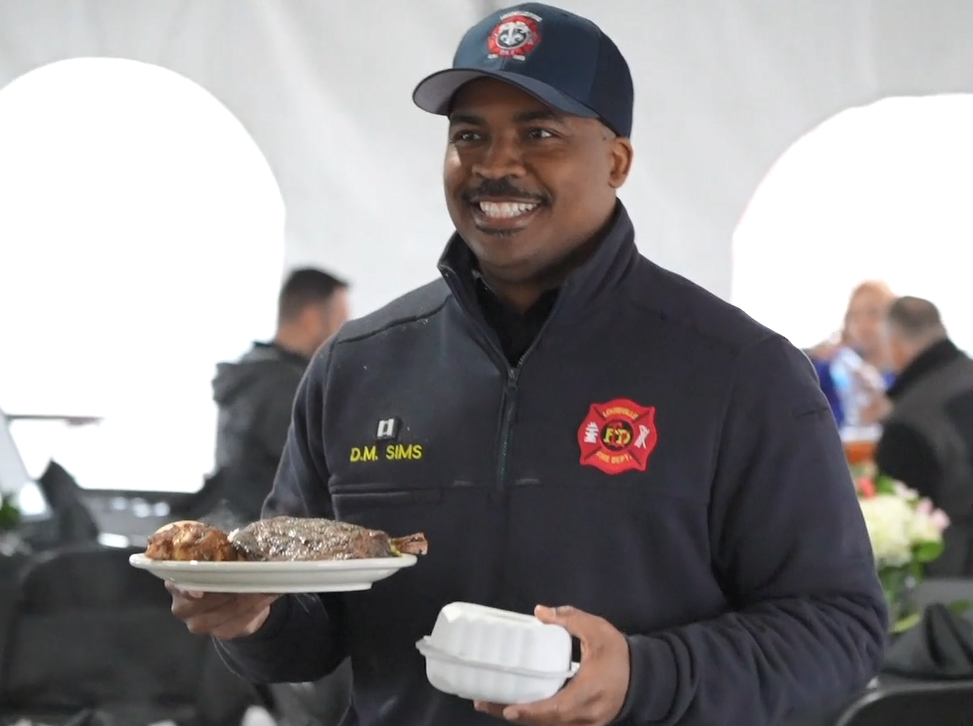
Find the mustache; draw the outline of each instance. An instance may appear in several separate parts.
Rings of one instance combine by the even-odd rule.
[[[501,198],[527,202],[547,203],[549,199],[546,195],[530,192],[519,188],[507,176],[497,179],[489,179],[484,181],[477,187],[463,192],[463,200],[468,203],[473,204],[487,198]]]

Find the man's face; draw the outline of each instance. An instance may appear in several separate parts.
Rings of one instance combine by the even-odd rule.
[[[866,290],[861,292],[852,299],[846,314],[845,328],[846,340],[851,347],[867,355],[876,355],[882,352],[885,345],[884,335],[885,331],[883,324],[889,300],[877,291]]]
[[[898,376],[908,365],[911,361],[914,353],[913,347],[900,333],[895,326],[886,322],[883,326],[887,347],[889,361],[891,371]]]
[[[514,285],[543,278],[604,227],[615,208],[615,190],[627,179],[633,153],[628,140],[618,138],[597,120],[562,115],[521,90],[493,79],[478,79],[461,88],[453,100],[444,170],[444,184],[447,206],[455,228],[479,260],[485,276]]]
[[[895,334],[895,331],[889,325],[888,333],[889,366],[895,375],[899,375],[905,368],[908,362],[908,356],[907,347],[901,337]]]

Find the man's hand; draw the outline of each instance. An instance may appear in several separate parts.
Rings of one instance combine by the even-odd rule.
[[[613,722],[621,711],[628,691],[630,672],[630,657],[628,643],[625,636],[604,619],[568,606],[555,608],[539,606],[535,609],[535,616],[543,622],[560,625],[581,642],[581,659],[579,671],[559,692],[549,699],[525,705],[507,705],[475,702],[476,709],[518,724],[529,726],[604,726]]]
[[[172,613],[186,624],[187,628],[193,633],[213,636],[219,639],[226,640],[253,634],[262,626],[268,616],[271,604],[280,596],[276,595],[206,593],[183,591],[169,581],[164,584],[173,597]]]
[[[882,394],[875,394],[869,401],[867,405],[860,409],[859,416],[864,425],[880,424],[891,414],[893,407],[892,401]]]
[[[844,337],[842,333],[835,333],[825,340],[804,351],[812,360],[825,362],[829,362],[834,359],[838,351],[842,347]]]
[[[872,370],[869,375],[860,371],[855,371],[855,378],[858,384],[867,396],[867,403],[859,410],[859,416],[863,425],[870,425],[881,422],[891,413],[893,406],[892,402],[886,395],[881,375],[877,370]]]

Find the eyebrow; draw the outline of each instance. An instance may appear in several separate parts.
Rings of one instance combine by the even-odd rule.
[[[449,115],[449,124],[460,124],[478,126],[484,124],[484,119],[478,116],[460,113],[454,113]]]
[[[552,121],[561,123],[565,120],[563,115],[549,109],[522,112],[515,115],[514,120],[519,123],[523,123],[535,121]]]
[[[515,123],[527,123],[537,121],[551,121],[563,123],[565,119],[563,115],[551,110],[540,110],[526,111],[515,114],[514,119]],[[476,115],[463,113],[454,113],[449,116],[449,120],[450,124],[462,124],[474,126],[482,126],[487,124],[484,118]]]

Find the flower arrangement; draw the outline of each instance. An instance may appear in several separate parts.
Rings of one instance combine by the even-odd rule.
[[[909,593],[922,579],[925,566],[937,559],[944,550],[943,532],[950,525],[947,515],[917,493],[900,482],[879,473],[872,463],[853,467],[853,474],[859,501],[873,549],[877,569],[888,603],[894,632],[900,632],[914,624],[919,618],[909,601]]]

